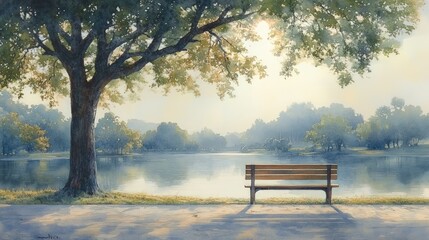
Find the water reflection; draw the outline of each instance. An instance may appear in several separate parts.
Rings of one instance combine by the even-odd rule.
[[[0,161],[0,188],[13,189],[34,189],[57,188],[65,184],[66,177],[68,173],[68,165],[63,164],[67,161],[62,160],[54,161],[43,161],[33,160],[27,161],[13,160],[11,161]]]
[[[143,192],[151,194],[196,196],[205,197],[249,197],[248,189],[244,189],[244,165],[250,163],[339,163],[339,180],[340,188],[334,190],[334,196],[360,196],[389,195],[424,196],[429,197],[429,158],[419,157],[347,157],[326,159],[319,157],[280,157],[275,155],[261,154],[236,154],[232,153],[212,154],[185,154],[149,153],[149,154],[121,157],[98,157],[98,177],[100,186],[107,191],[135,192]],[[59,189],[64,185],[68,172],[68,159],[58,159],[56,160],[38,160],[24,161],[18,160],[0,161],[0,188],[13,189],[41,189],[50,188]],[[301,196],[323,197],[324,192],[306,191],[260,191],[257,198],[270,197]]]

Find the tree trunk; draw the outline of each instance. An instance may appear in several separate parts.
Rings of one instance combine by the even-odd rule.
[[[90,87],[82,87],[79,89],[71,87],[71,107],[72,111],[71,130],[70,163],[70,168],[68,180],[61,192],[69,195],[76,196],[83,193],[91,195],[97,194],[100,190],[97,181],[97,172],[94,129],[95,119],[97,106],[100,94],[92,92]]]

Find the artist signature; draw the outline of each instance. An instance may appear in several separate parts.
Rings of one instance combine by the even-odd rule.
[[[48,234],[47,235],[39,236],[36,237],[39,239],[61,239],[58,235],[54,235]]]

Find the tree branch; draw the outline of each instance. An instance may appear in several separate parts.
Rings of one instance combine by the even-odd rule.
[[[48,29],[48,34],[52,44],[57,57],[59,58],[64,65],[65,66],[69,66],[68,61],[70,58],[70,53],[67,49],[62,43],[57,33],[57,28],[52,21],[46,23],[47,31]]]
[[[200,27],[197,27],[203,12],[202,10],[203,6],[205,8],[202,3],[201,8],[198,8],[194,19],[188,32],[176,42],[176,44],[159,49],[155,48],[158,41],[152,41],[152,47],[149,46],[145,51],[141,52],[132,53],[128,53],[128,56],[139,56],[142,58],[130,65],[126,66],[117,66],[115,63],[115,67],[109,74],[109,81],[115,79],[127,76],[140,70],[149,63],[157,59],[174,53],[179,52],[184,50],[187,44],[194,41],[194,37],[203,33],[210,31],[215,28],[232,22],[241,20],[246,18],[256,13],[257,12],[242,13],[234,16],[226,17],[228,13],[232,10],[232,7],[227,7],[220,13],[218,18],[214,21],[204,25]]]
[[[85,52],[86,51],[81,51],[84,50],[80,48],[80,44],[82,43],[82,30],[81,21],[77,16],[73,15],[71,18],[71,30],[72,28],[71,36],[71,40],[70,44],[72,51],[78,54],[83,56]]]
[[[228,73],[228,75],[231,75],[231,72],[229,67],[229,63],[230,63],[229,59],[227,55],[227,51],[223,48],[222,41],[223,38],[222,38],[211,30],[207,32],[211,33],[209,34],[215,37],[217,41],[217,43],[223,54],[224,60],[224,65]],[[228,41],[227,42],[230,44]]]
[[[35,39],[37,42],[37,44],[46,52],[43,54],[52,56],[57,57],[57,56],[56,52],[51,49],[45,44],[44,43],[43,41],[40,37],[38,33],[34,32],[32,34]]]
[[[72,41],[73,41],[71,36],[66,32],[59,25],[55,25],[55,28],[56,30],[60,35],[67,43],[68,44],[71,46],[72,45]]]
[[[81,50],[84,54],[87,51],[90,45],[93,41],[95,38],[95,31],[92,29],[88,34],[81,42],[80,47],[79,45],[80,52]]]
[[[204,11],[205,11],[206,7],[207,7],[208,1],[202,1],[202,3],[198,6],[194,17],[192,21],[190,31],[192,31],[196,29]]]
[[[114,38],[109,44],[107,48],[108,50],[112,52],[115,49],[125,43],[130,41],[134,41],[148,30],[148,26],[141,26],[143,27],[138,27],[135,31],[121,38]]]

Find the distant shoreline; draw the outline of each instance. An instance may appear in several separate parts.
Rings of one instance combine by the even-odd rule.
[[[252,154],[256,153],[261,154],[278,154],[281,156],[320,156],[324,157],[347,156],[362,156],[360,157],[368,156],[372,157],[379,156],[391,157],[395,156],[402,157],[429,157],[429,144],[422,144],[418,146],[411,147],[394,148],[381,150],[371,150],[361,147],[346,148],[342,151],[338,152],[339,151],[326,152],[318,150],[316,151],[309,151],[305,149],[292,149],[287,152],[277,153],[261,150],[250,151],[245,153],[238,151],[230,151],[232,150],[215,152],[184,152],[180,151],[176,152],[172,151],[161,151],[124,154],[97,154],[97,157],[125,157],[137,155],[143,155],[147,153],[174,154],[205,154],[203,153],[212,154],[232,153],[247,154]],[[47,153],[32,153],[24,155],[0,156],[0,161],[23,160],[58,160],[60,159],[69,160],[69,152],[49,152]]]

